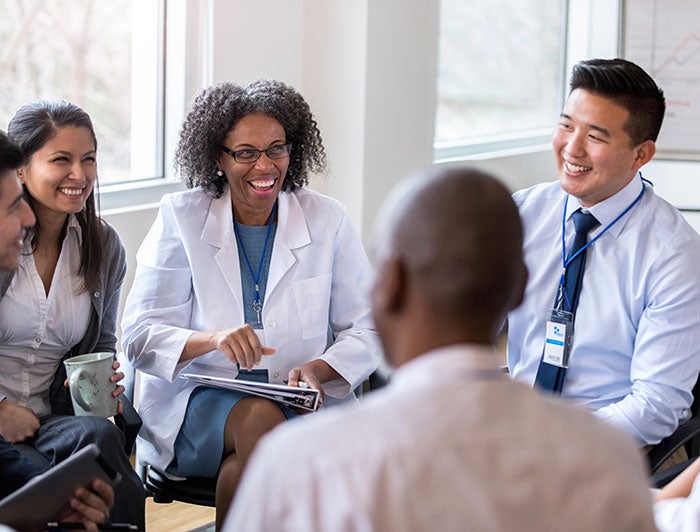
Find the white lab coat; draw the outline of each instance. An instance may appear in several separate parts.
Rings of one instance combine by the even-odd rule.
[[[196,331],[241,326],[244,322],[240,268],[234,230],[230,193],[227,187],[222,197],[215,199],[198,189],[167,195],[162,198],[159,214],[137,254],[138,265],[132,289],[127,299],[122,321],[124,350],[131,363],[144,374],[139,387],[139,410],[144,422],[138,441],[139,460],[164,470],[173,458],[173,445],[182,423],[189,396],[196,385],[177,376],[185,368],[214,367],[233,376],[237,370],[222,352],[214,351],[183,364],[178,361],[188,337]],[[327,399],[324,404],[355,399],[351,392],[378,366],[379,342],[371,319],[367,296],[372,269],[344,206],[334,200],[306,188],[292,193],[280,192],[278,203],[278,220],[262,313],[266,345],[276,348],[277,353],[266,358],[271,383],[280,383],[287,378],[289,369],[317,358],[323,359],[343,377],[323,384]]]

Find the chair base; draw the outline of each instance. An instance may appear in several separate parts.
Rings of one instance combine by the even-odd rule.
[[[184,480],[173,480],[169,478],[161,472],[149,466],[144,483],[146,489],[153,497],[154,502],[159,503],[170,503],[177,501],[202,506],[215,507],[216,478],[196,477],[189,477]]]

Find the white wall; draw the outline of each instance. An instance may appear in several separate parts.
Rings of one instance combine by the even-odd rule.
[[[435,97],[436,41],[439,1],[374,0],[271,0],[260,2],[214,0],[213,79],[245,82],[264,77],[280,79],[297,87],[305,96],[318,120],[329,156],[329,173],[313,180],[314,187],[337,198],[347,206],[358,231],[367,236],[381,201],[394,184],[412,170],[431,163]],[[241,20],[256,21],[244,25]]]
[[[150,204],[128,209],[123,209],[106,212],[104,217],[118,232],[126,249],[127,255],[127,271],[123,285],[117,323],[120,324],[125,301],[133,281],[136,267],[136,253],[144,237],[155,219],[157,212],[157,205]],[[118,326],[117,335],[118,339],[117,350],[121,350],[121,333],[120,326]]]

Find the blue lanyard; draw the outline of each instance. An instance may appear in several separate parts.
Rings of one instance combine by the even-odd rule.
[[[641,171],[638,174],[642,182],[642,190],[633,202],[611,222],[594,238],[588,242],[579,250],[567,260],[566,259],[565,233],[566,215],[569,195],[566,196],[562,218],[562,260],[563,268],[560,283],[560,288],[564,286],[566,268],[570,265],[573,260],[596,241],[616,223],[636,205],[642,198],[646,189],[646,182],[653,186],[653,184],[642,176]]]
[[[263,264],[274,218],[277,206],[277,202],[275,202],[270,216],[270,220],[268,224],[268,228],[256,276],[254,272],[238,228],[238,225],[234,217],[234,231],[237,238],[240,243],[244,258],[252,279],[254,283],[255,297],[253,304],[253,308],[257,315],[258,324],[261,325],[260,313],[262,306],[260,298],[260,289],[259,285],[262,271]]]

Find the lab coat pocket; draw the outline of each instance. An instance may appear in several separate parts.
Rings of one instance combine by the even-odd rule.
[[[294,292],[301,325],[303,339],[307,339],[316,337],[327,334],[332,275],[330,273],[324,275],[294,282]]]

